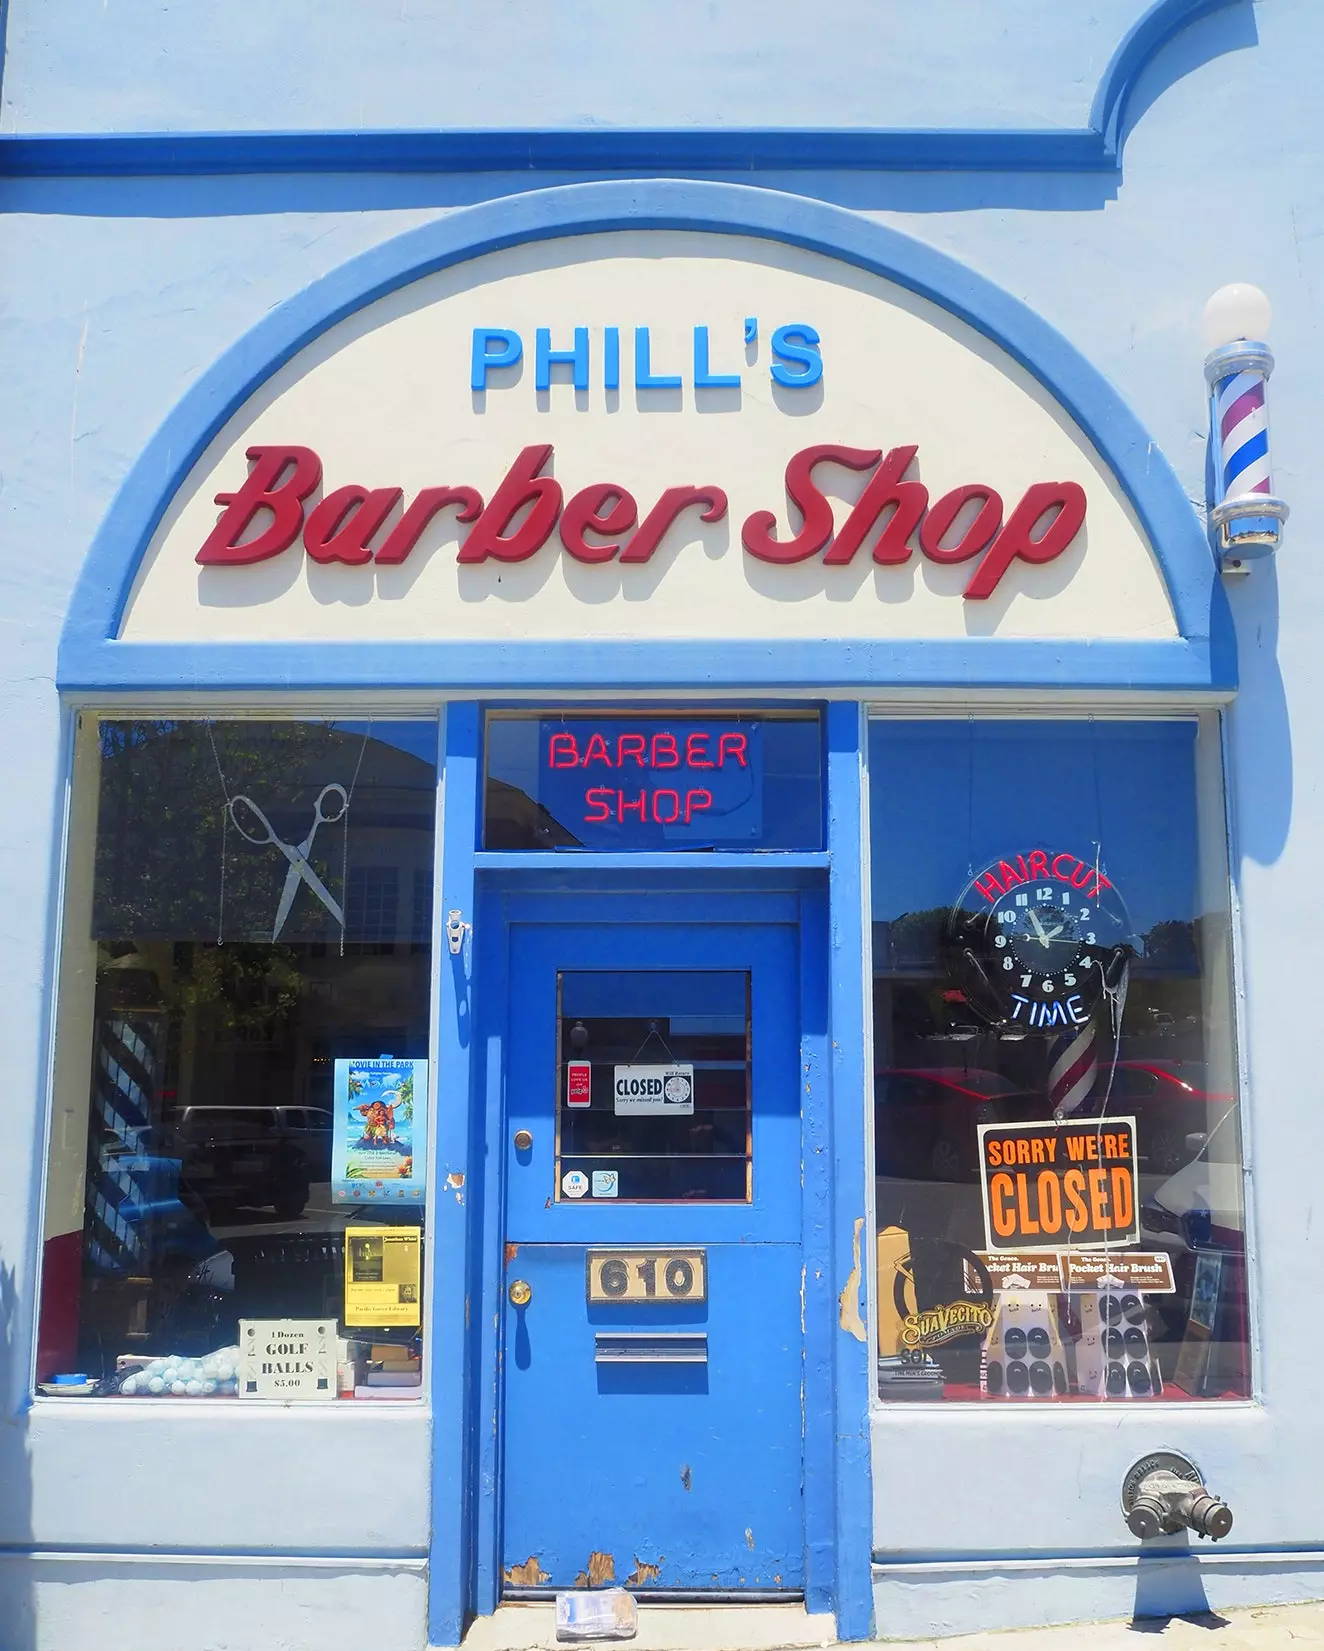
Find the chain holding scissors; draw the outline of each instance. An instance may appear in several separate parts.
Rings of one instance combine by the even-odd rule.
[[[257,846],[272,845],[278,848],[290,863],[278,907],[272,934],[273,944],[278,940],[288,918],[300,881],[305,882],[343,930],[344,912],[309,863],[308,856],[320,825],[338,823],[348,812],[349,799],[346,789],[335,782],[323,787],[314,804],[314,818],[308,834],[301,844],[288,844],[279,838],[263,811],[248,796],[236,795],[228,800],[227,809],[236,830],[247,841]],[[260,828],[257,832],[245,829],[238,810],[241,804]],[[334,812],[327,812],[323,805],[331,797],[339,797],[339,803]]]

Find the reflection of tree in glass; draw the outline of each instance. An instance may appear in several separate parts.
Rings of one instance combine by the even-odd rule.
[[[285,1022],[299,1007],[302,985],[301,962],[291,947],[240,942],[223,946],[183,944],[176,948],[177,969],[165,989],[170,1007],[181,1010],[210,1008],[214,1025],[237,1031],[256,1030]]]
[[[413,1117],[413,1108],[414,1086],[412,1072],[399,1086],[395,1111],[399,1119],[405,1122],[411,1122]]]
[[[101,938],[269,939],[288,860],[270,844],[250,844],[234,829],[226,803],[237,794],[252,797],[281,839],[295,844],[307,836],[313,800],[323,784],[341,777],[347,785],[363,748],[362,734],[342,733],[322,724],[233,721],[215,723],[163,721],[103,722],[100,729],[102,755],[93,929]],[[314,842],[309,863],[342,904],[343,835],[325,828]],[[312,924],[318,939],[331,933],[334,921],[316,900],[299,903],[285,938]]]

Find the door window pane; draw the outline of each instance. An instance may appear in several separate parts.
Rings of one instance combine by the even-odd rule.
[[[557,1202],[746,1202],[752,1197],[749,975],[739,971],[640,972],[564,972],[558,976],[558,1080],[556,1196]]]
[[[420,1258],[425,1196],[409,1143],[425,1139],[428,1042],[430,957],[415,890],[432,872],[437,757],[437,724],[86,719],[76,751],[38,1377],[78,1374],[95,1395],[155,1397],[252,1396],[238,1353],[245,1324],[280,1321],[320,1327],[318,1397],[421,1395],[420,1305],[411,1269]],[[388,1305],[381,1289],[346,1293],[345,1232],[389,1228],[407,1277]],[[337,1070],[395,1071],[406,1076],[382,1089],[379,1109],[360,1119],[337,1094]]]
[[[1245,1234],[1231,1002],[1228,885],[1215,721],[876,721],[870,732],[879,1368],[881,1398],[1019,1401],[1214,1399],[1250,1396]]]

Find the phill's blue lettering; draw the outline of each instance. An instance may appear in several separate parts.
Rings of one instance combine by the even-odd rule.
[[[772,335],[773,362],[771,368],[771,376],[775,382],[788,388],[807,388],[818,382],[822,377],[823,365],[819,350],[820,336],[813,327],[803,324],[793,324],[777,328]]]

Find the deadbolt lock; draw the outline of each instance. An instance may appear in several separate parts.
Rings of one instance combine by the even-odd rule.
[[[512,1305],[516,1307],[523,1307],[531,1300],[532,1292],[531,1286],[524,1279],[517,1279],[511,1282],[508,1291],[508,1297]]]
[[[520,1129],[514,1134],[513,1143],[517,1152],[524,1152],[530,1150],[533,1144],[533,1135],[526,1129]]]

